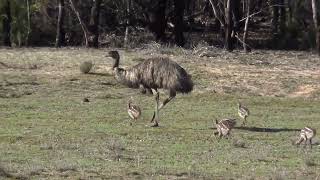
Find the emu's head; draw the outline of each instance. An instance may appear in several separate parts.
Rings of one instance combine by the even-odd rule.
[[[118,51],[114,50],[113,51],[109,51],[107,55],[105,56],[108,57],[112,57],[110,58],[114,59],[113,65],[112,67],[113,73],[116,79],[117,80],[121,82],[123,77],[123,75],[125,71],[123,68],[119,68],[119,64],[120,56]]]
[[[119,51],[109,51],[107,56],[106,54],[106,57],[110,57],[114,59],[113,67],[112,68],[114,69],[119,67],[119,62],[120,56],[118,52]]]
[[[132,96],[127,102],[127,107],[130,108],[132,103]]]

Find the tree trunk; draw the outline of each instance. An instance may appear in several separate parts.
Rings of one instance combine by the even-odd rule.
[[[125,32],[124,43],[124,47],[128,48],[126,47],[128,47],[128,38],[129,34],[130,18],[130,13],[131,5],[132,1],[131,0],[127,0],[127,19]]]
[[[191,3],[195,3],[191,0],[184,0],[186,1],[185,4],[185,9],[187,16],[192,16],[190,15],[194,12],[192,12]]]
[[[320,57],[320,29],[318,21],[317,12],[316,0],[312,0],[312,5],[313,19],[315,28],[316,38],[316,42],[317,50]]]
[[[278,32],[278,25],[279,13],[278,0],[273,0],[271,1],[272,3],[271,2],[272,8],[272,30],[273,34],[277,34]]]
[[[4,46],[10,46],[11,48],[11,21],[12,23],[11,11],[10,0],[6,0],[4,7],[5,11],[5,16],[7,16],[3,18],[2,27],[3,25],[3,40]]]
[[[216,18],[220,22],[221,28],[224,28],[225,24],[225,21],[221,14],[220,14],[217,6],[214,2],[213,0],[209,0],[210,3],[212,7],[214,14]]]
[[[99,44],[99,20],[101,5],[101,0],[95,0],[94,3],[94,4],[91,10],[91,16],[90,20],[91,32],[93,35],[92,43],[89,44],[92,44],[92,47],[98,48]]]
[[[183,36],[184,26],[183,19],[185,4],[184,5],[184,0],[174,0],[174,9],[175,13],[174,20],[174,26],[175,44],[182,47],[185,43],[184,34]]]
[[[292,22],[293,18],[293,4],[294,0],[287,0],[288,8],[288,18],[289,24]]]
[[[233,46],[236,42],[237,41],[236,36],[238,36],[238,32],[240,31],[240,25],[239,23],[241,15],[240,11],[241,5],[241,0],[231,0],[233,1],[232,4],[231,10],[232,16],[231,15],[232,21],[232,30],[231,37]],[[243,12],[245,12],[244,10]]]
[[[64,0],[58,0],[58,7],[59,11],[57,25],[57,31],[56,38],[55,47],[60,47],[65,45],[65,31],[63,26],[64,26],[65,11],[64,8]]]
[[[279,0],[280,10],[280,31],[282,35],[285,31],[286,27],[286,8],[284,0]]]
[[[247,0],[247,15],[245,23],[243,38],[243,47],[245,52],[247,53],[249,51],[249,47],[247,45],[248,27],[250,15],[250,0]]]
[[[28,21],[27,30],[26,45],[27,46],[29,45],[31,30],[31,14],[30,5],[32,2],[32,0],[26,0],[27,10],[27,23]]]
[[[72,11],[73,10],[77,17],[83,32],[85,40],[85,46],[88,47],[89,47],[88,35],[88,31],[86,26],[83,22],[78,11],[76,9],[72,0],[69,0]]]
[[[241,0],[233,0],[232,10],[233,24],[233,28],[234,26],[233,30],[235,35],[238,31],[239,33],[240,27],[239,23],[241,15],[240,9],[241,5]],[[243,12],[245,12],[244,10]]]
[[[225,15],[225,45],[225,49],[229,51],[231,51],[233,50],[232,43],[231,35],[232,33],[232,14],[231,9],[232,4],[231,1],[233,0],[226,0],[224,1]]]
[[[155,12],[150,12],[149,17],[149,28],[151,32],[155,35],[156,41],[159,41],[164,42],[165,40],[166,19],[165,16],[166,4],[167,0],[159,0]]]

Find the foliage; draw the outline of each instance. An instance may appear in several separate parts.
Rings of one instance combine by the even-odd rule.
[[[275,39],[271,34],[271,20],[272,14],[268,2],[257,3],[253,3],[253,13],[261,11],[250,19],[253,25],[259,28],[252,28],[249,25],[249,31],[253,31],[254,33],[249,32],[249,34],[260,33],[259,29],[266,25],[268,26],[268,33],[263,35],[265,39],[272,40],[271,46],[283,49],[293,48],[298,49],[308,49],[314,47],[315,43],[314,37],[315,33],[313,29],[312,15],[310,1],[296,0],[298,1],[289,1],[286,5],[287,19],[285,32]],[[126,11],[127,0],[118,1],[106,0],[102,2],[99,31],[102,36],[99,43],[104,46],[112,46],[121,47],[122,44],[110,42],[113,40],[105,42],[105,37],[116,36],[114,39],[123,39],[124,31],[127,18],[130,18],[130,39],[133,41],[141,41],[138,36],[144,37],[150,20],[150,12],[154,11],[157,5],[153,0],[141,0],[133,1],[131,13],[128,15]],[[31,44],[36,45],[50,45],[54,43],[56,32],[57,10],[56,5],[57,1],[43,0],[30,0],[31,4]],[[187,0],[184,19],[185,21],[185,31],[191,34],[196,31],[197,35],[204,33],[217,33],[219,29],[219,23],[215,23],[215,18],[209,1],[193,1]],[[26,0],[10,0],[13,20],[12,25],[12,41],[15,46],[22,46],[27,44],[28,26]],[[67,45],[78,45],[82,44],[82,36],[81,29],[76,18],[70,9],[68,1],[65,1],[66,18],[65,22]],[[75,1],[76,5],[81,17],[86,24],[90,25],[90,17],[92,1]],[[172,35],[173,31],[172,27],[174,11],[173,0],[167,0],[167,7],[165,15],[168,22],[166,35],[173,40]],[[209,38],[203,37],[200,39],[212,43],[220,43],[218,38]],[[0,22],[4,17],[3,0],[0,3]],[[221,14],[224,10],[217,3],[217,9]],[[259,34],[257,37],[252,35],[249,39],[258,39],[262,36]],[[192,44],[193,39],[188,38],[188,44]],[[259,19],[267,20],[267,22],[259,23]],[[244,18],[245,12],[241,12],[242,18]],[[241,6],[246,1],[240,1]],[[0,23],[0,32],[2,29],[2,23]],[[267,46],[270,46],[266,40]]]

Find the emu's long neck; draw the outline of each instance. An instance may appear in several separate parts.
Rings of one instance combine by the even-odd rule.
[[[131,100],[129,100],[127,106],[128,109],[131,108]]]
[[[119,58],[114,58],[114,60],[113,69],[119,67]]]
[[[131,69],[131,68],[127,70],[121,68],[117,68],[117,66],[114,70],[115,74],[115,79],[116,77],[117,81],[131,88],[138,88],[139,86],[139,81],[136,69]]]

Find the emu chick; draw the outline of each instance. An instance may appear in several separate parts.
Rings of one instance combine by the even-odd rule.
[[[218,131],[218,137],[227,136],[230,134],[231,129],[235,126],[236,122],[236,119],[223,119],[218,122],[218,120],[216,120],[215,125]]]

